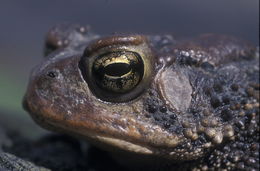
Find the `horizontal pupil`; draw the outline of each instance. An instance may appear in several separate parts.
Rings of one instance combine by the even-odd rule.
[[[126,74],[131,71],[130,65],[126,63],[114,63],[107,65],[104,70],[106,72],[104,73],[110,76],[117,76],[119,77],[125,74]]]

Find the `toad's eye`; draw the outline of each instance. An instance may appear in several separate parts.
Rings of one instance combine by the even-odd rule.
[[[111,92],[112,93],[125,93],[132,90],[132,89],[136,87],[141,80],[143,76],[144,71],[144,67],[143,62],[141,58],[138,54],[134,52],[124,51],[119,51],[117,52],[113,52],[105,54],[102,55],[95,60],[92,68],[93,76],[95,80],[97,85],[101,88]]]
[[[99,98],[106,101],[117,102],[125,102],[131,100],[135,98],[142,93],[149,84],[152,76],[153,68],[153,55],[151,50],[147,44],[143,36],[130,36],[126,37],[116,36],[98,40],[87,47],[82,57],[79,65],[83,75],[93,93]]]

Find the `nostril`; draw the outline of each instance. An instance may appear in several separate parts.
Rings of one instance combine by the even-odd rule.
[[[48,76],[52,78],[55,78],[57,75],[55,72],[51,71],[47,73],[47,77]]]

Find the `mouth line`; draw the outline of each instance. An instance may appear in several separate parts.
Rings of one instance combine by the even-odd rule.
[[[89,142],[102,148],[105,150],[107,149],[103,147],[105,147],[109,146],[111,149],[111,147],[114,149],[118,149],[118,148],[124,151],[129,151],[135,153],[147,155],[150,155],[154,153],[151,146],[147,145],[148,146],[141,145],[141,143],[134,143],[130,141],[121,139],[117,137],[107,136],[94,132],[91,131],[82,133],[81,131],[73,130],[67,132],[68,134],[84,139]],[[66,131],[66,127],[61,126],[61,127],[57,129],[57,126],[55,129],[52,125],[54,124],[51,122],[48,123],[49,127],[49,128],[53,128],[57,131],[58,130],[60,130],[60,132],[64,132],[65,129]]]
[[[143,154],[150,155],[148,154],[153,154],[153,151],[147,147],[142,146],[138,144],[133,143],[129,141],[124,140],[117,138],[110,137],[106,136],[96,135],[90,135],[90,138],[92,138],[98,141],[114,146],[117,148],[119,148],[125,151],[130,151],[134,153]]]

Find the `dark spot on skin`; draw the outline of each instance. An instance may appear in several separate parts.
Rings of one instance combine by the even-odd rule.
[[[205,90],[205,94],[209,96],[212,94],[212,89],[210,87],[206,87],[204,88]]]
[[[165,129],[166,127],[166,129],[170,128],[171,124],[167,122],[166,121],[163,125]]]
[[[245,105],[246,103],[247,105],[247,100],[246,99],[242,99],[241,102],[241,104]]]
[[[170,119],[174,120],[178,117],[174,114],[171,114],[170,117]]]
[[[238,91],[239,87],[237,84],[233,84],[232,83],[231,88],[233,91]]]
[[[222,99],[222,100],[224,104],[229,104],[230,102],[230,98],[228,96],[224,96]]]
[[[154,95],[154,92],[153,91],[149,91],[149,95],[152,96]]]
[[[51,78],[55,78],[57,75],[55,72],[51,71],[47,73],[47,77],[48,76]]]
[[[231,111],[228,109],[224,109],[221,113],[222,119],[225,121],[231,121],[229,120],[233,119],[233,115],[232,111]]]
[[[219,107],[221,104],[221,103],[220,99],[216,96],[212,96],[210,101],[212,106],[215,108]]]
[[[213,85],[213,89],[214,87],[215,92],[219,92],[219,93],[223,91],[222,85],[219,83],[217,83]]]
[[[189,56],[183,56],[183,54],[180,58],[180,62],[179,60],[180,64],[187,65],[191,65],[189,66],[196,65],[197,64],[197,60]]]
[[[147,118],[151,118],[151,115],[149,114],[145,114],[146,119]]]
[[[208,62],[203,62],[201,65],[202,68],[207,71],[212,71],[214,68],[214,66]]]
[[[157,111],[157,107],[152,105],[151,105],[148,107],[148,111],[151,113],[155,113]]]
[[[199,116],[200,110],[196,108],[190,108],[190,112],[195,116]]]
[[[197,140],[192,142],[192,144],[194,144],[196,146],[201,146],[201,145],[206,143],[207,141],[205,134],[203,134],[205,133],[201,134]]]
[[[167,111],[167,107],[165,106],[161,106],[160,109],[161,112],[164,113]]]

